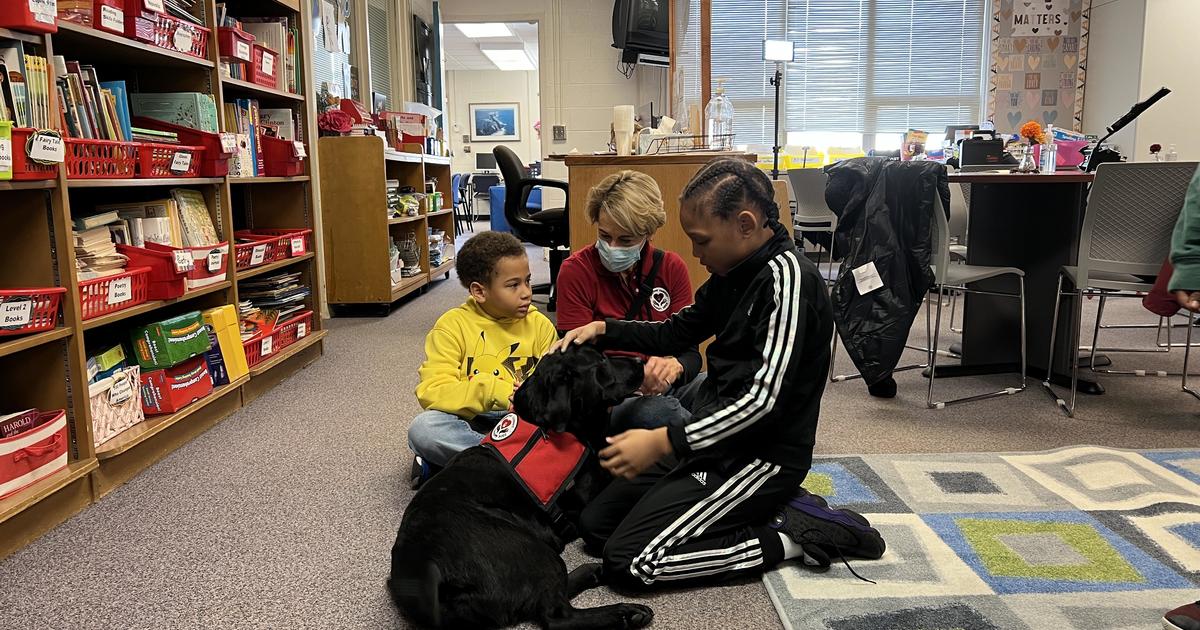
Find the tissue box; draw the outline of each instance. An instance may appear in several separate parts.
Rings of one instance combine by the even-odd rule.
[[[223,385],[237,380],[248,374],[249,370],[240,335],[237,309],[232,305],[224,305],[203,312],[203,320],[211,330],[215,342],[205,355],[207,363],[214,378],[214,385]]]
[[[195,311],[135,329],[132,333],[132,341],[133,351],[140,366],[146,370],[170,367],[188,359],[202,354],[209,349],[210,340],[200,312]]]
[[[90,408],[92,420],[94,445],[98,446],[144,420],[140,388],[140,370],[137,365],[114,371],[112,376],[99,380],[89,387]]]
[[[146,372],[141,377],[141,393],[143,410],[146,415],[173,413],[193,402],[212,394],[213,386],[212,379],[205,361],[202,357],[197,357],[174,367]],[[207,345],[207,330],[201,324],[200,328],[204,333],[203,337]]]

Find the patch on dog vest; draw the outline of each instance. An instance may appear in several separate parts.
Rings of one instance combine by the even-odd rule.
[[[504,416],[482,443],[507,464],[515,479],[538,503],[543,509],[550,510],[558,496],[570,485],[586,458],[587,448],[571,433],[551,433],[531,423],[520,420],[516,414],[511,413]]]

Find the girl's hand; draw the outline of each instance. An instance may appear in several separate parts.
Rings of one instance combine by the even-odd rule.
[[[673,450],[665,426],[654,429],[632,429],[608,438],[609,446],[599,452],[602,459],[602,466],[612,474],[631,480],[649,468]]]

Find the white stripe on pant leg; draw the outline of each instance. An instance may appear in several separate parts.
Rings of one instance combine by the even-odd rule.
[[[697,513],[705,509],[707,502],[717,500],[724,494],[730,492],[734,485],[738,483],[745,477],[754,472],[755,468],[762,464],[761,460],[756,459],[703,499],[697,502],[683,514],[656,535],[639,554],[631,564],[631,570],[636,571],[637,564],[645,555],[649,554],[687,522],[695,518]]]
[[[632,572],[648,584],[654,579],[650,570],[657,552],[659,558],[665,551],[679,544],[680,537],[690,535],[690,529],[696,524],[704,522],[715,510],[719,510],[725,502],[734,498],[753,480],[769,472],[770,465],[756,459],[719,487],[716,491],[700,500],[655,537],[634,560],[630,566]]]
[[[759,557],[736,565],[706,570],[693,573],[677,575],[662,575],[657,578],[663,581],[690,579],[730,572],[761,566],[763,562],[761,557]]]
[[[725,558],[699,562],[695,562],[680,566],[667,566],[660,571],[658,578],[668,574],[675,575],[694,572],[703,569],[732,565],[737,564],[748,559],[757,558],[761,558],[762,552],[760,547]]]
[[[697,505],[704,506],[704,510],[693,517],[694,510],[690,510],[669,526],[666,531],[674,532],[668,540],[657,545],[653,542],[631,563],[631,572],[647,584],[653,583],[655,574],[663,568],[657,564],[669,550],[701,534],[710,526],[747,498],[751,497],[768,479],[779,472],[780,466],[766,463],[766,468],[762,468],[763,462],[756,460],[742,472],[752,471],[751,475],[739,479],[734,487],[732,478],[717,491],[723,496],[709,495]],[[661,533],[655,540],[659,541],[662,537]],[[728,488],[729,492],[728,496],[723,495]],[[733,479],[741,477],[741,473]]]
[[[668,558],[672,561],[678,562],[711,557],[723,554],[731,553],[751,547],[759,544],[758,539],[753,539],[725,549],[711,549],[673,555]]]

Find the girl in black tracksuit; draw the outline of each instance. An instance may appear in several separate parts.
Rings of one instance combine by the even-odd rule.
[[[582,514],[580,530],[589,547],[602,550],[605,581],[631,587],[724,577],[745,572],[759,572],[784,560],[787,540],[768,524],[774,514],[796,493],[810,466],[821,400],[829,368],[833,318],[823,281],[815,266],[800,253],[780,223],[769,180],[750,163],[721,159],[702,169],[683,192],[681,205],[702,203],[717,216],[725,218],[751,207],[760,215],[766,242],[720,275],[715,274],[697,291],[695,303],[661,323],[606,320],[599,340],[604,347],[660,355],[681,352],[715,335],[715,340],[707,349],[708,379],[700,385],[687,424],[666,428],[672,453],[633,479],[616,478]]]

